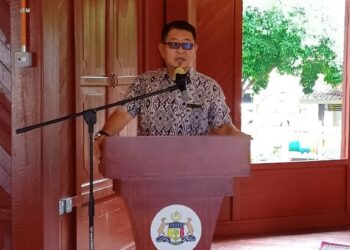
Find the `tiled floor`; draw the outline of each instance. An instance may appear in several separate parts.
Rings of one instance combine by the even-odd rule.
[[[270,236],[250,238],[244,238],[225,240],[215,241],[212,245],[211,250],[277,250],[319,250],[322,241],[325,241],[339,244],[350,245],[350,230],[346,230],[344,231],[337,231],[320,233],[304,234],[293,235],[277,236]]]

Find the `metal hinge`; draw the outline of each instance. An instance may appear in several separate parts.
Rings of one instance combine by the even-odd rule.
[[[60,216],[65,214],[68,213],[72,212],[73,206],[73,202],[71,197],[67,197],[69,198],[63,198],[60,200],[59,201],[59,214]]]

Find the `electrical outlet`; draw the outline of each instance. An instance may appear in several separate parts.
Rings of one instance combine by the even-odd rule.
[[[28,67],[32,66],[32,54],[29,52],[16,52],[15,55],[15,66],[21,68]]]

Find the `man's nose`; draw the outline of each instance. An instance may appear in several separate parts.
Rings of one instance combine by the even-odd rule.
[[[177,52],[184,53],[185,51],[186,50],[181,47],[183,46],[181,46],[177,49],[176,50]]]

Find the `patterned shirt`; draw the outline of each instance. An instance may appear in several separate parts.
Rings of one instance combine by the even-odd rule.
[[[133,117],[139,114],[139,128],[138,135],[157,136],[172,136],[187,135],[191,136],[198,135],[208,135],[210,130],[232,122],[229,113],[229,109],[225,102],[225,98],[221,87],[212,79],[192,69],[188,72],[189,76],[186,87],[190,98],[186,103],[182,97],[180,90],[176,90],[145,98],[145,99],[131,102],[123,105],[124,109]],[[130,98],[167,88],[175,84],[168,75],[166,67],[155,71],[150,71],[140,75],[126,93],[124,99]]]

